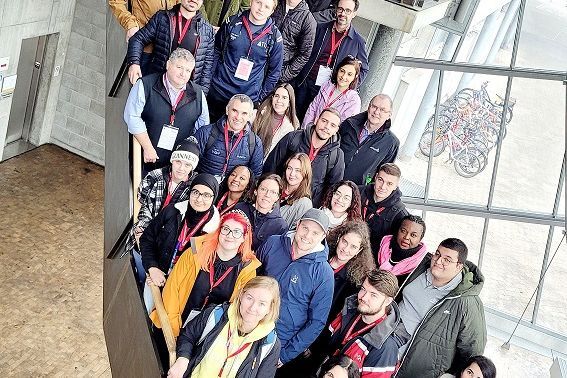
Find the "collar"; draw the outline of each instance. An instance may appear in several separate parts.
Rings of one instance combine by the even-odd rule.
[[[427,285],[428,286],[440,291],[451,291],[457,287],[460,283],[461,282],[463,277],[462,272],[458,274],[446,284],[444,286],[438,287],[434,286],[432,282],[433,278],[431,272],[431,268],[428,268],[425,273],[425,277]]]
[[[178,89],[176,89],[171,83],[168,78],[167,73],[165,75],[165,80],[166,86],[168,91],[173,94],[176,95],[182,90],[186,88]]]

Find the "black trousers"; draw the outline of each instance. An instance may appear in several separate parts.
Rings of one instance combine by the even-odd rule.
[[[320,86],[315,85],[315,81],[308,78],[300,85],[294,85],[296,102],[296,111],[298,119],[302,122],[305,116],[307,110],[309,106],[320,90]]]
[[[229,100],[224,99],[224,97],[214,89],[211,84],[207,97],[207,103],[209,111],[210,122],[214,123],[224,115],[226,114],[226,107],[229,101]]]

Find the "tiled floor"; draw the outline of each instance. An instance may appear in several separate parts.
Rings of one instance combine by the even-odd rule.
[[[67,377],[106,377],[111,375],[102,330],[102,289],[103,193],[104,172],[102,168],[52,145],[46,145],[0,164],[0,201],[2,212],[0,216],[0,264],[2,275],[0,282],[0,375],[23,377],[54,376]]]

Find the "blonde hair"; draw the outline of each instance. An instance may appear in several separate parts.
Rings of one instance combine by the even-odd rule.
[[[272,299],[269,312],[261,321],[260,323],[276,322],[279,316],[280,306],[280,292],[278,283],[274,278],[267,276],[258,276],[249,280],[242,288],[236,297],[234,301],[235,308],[237,309],[237,323],[240,330],[242,323],[242,318],[240,312],[241,296],[250,289],[261,288],[266,289],[270,292]]]

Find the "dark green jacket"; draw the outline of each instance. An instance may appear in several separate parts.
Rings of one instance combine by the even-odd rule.
[[[486,325],[483,305],[479,295],[484,282],[484,277],[475,264],[467,261],[463,269],[463,279],[459,285],[445,297],[429,310],[410,339],[405,353],[400,360],[400,366],[395,378],[417,377],[424,378],[437,378],[446,372],[450,372],[454,374],[469,357],[483,354],[487,339]],[[415,279],[430,267],[431,256],[429,253],[404,283],[404,287]],[[401,296],[402,287],[397,296]]]
[[[219,20],[221,11],[223,6],[224,0],[204,0],[203,7],[202,5],[201,11],[203,15],[208,22],[214,26],[219,26],[227,19],[231,16],[239,13],[250,8],[250,0],[231,0],[227,11],[223,20]]]

